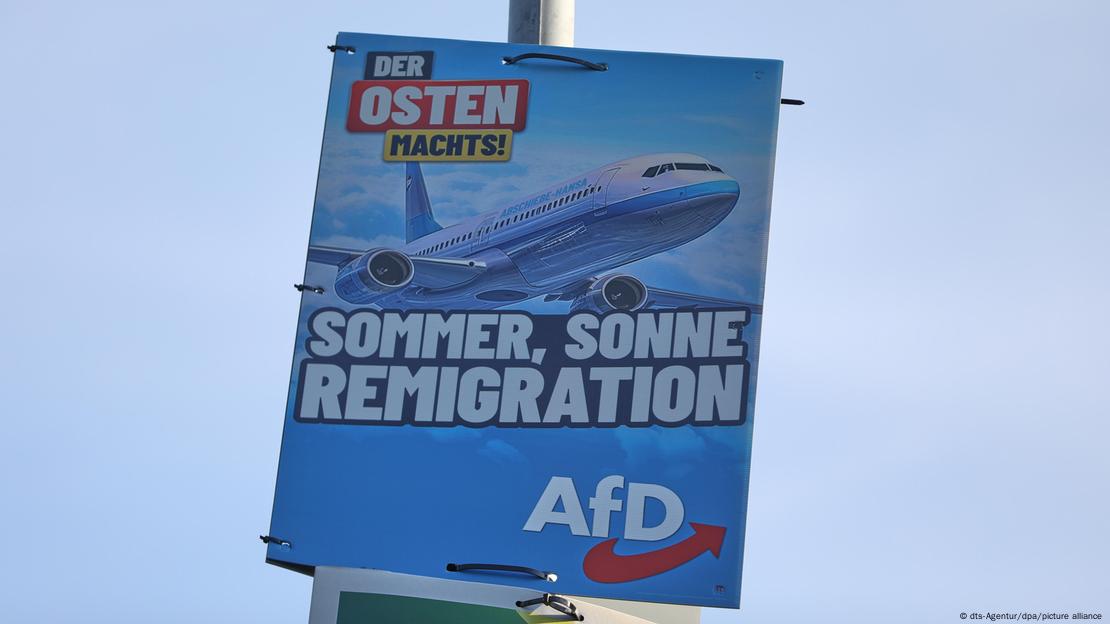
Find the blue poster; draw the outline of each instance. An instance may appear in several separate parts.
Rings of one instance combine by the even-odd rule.
[[[773,168],[782,66],[780,61],[657,54],[340,33],[337,38],[271,525],[266,559],[287,567],[344,566],[527,587],[551,593],[722,607],[738,607]],[[519,565],[523,570],[472,568],[463,564]]]

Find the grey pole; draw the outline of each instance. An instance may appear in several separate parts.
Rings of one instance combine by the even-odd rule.
[[[575,0],[510,0],[508,27],[508,42],[513,43],[525,43],[572,47],[574,43],[574,22]]]

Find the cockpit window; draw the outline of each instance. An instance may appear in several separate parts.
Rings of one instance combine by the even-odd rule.
[[[642,177],[655,177],[674,170],[684,170],[707,171],[723,172],[721,168],[715,165],[704,163],[665,163],[665,164],[654,166],[647,169],[642,175]]]

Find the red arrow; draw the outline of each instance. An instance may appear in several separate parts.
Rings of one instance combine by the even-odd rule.
[[[695,558],[704,552],[709,551],[718,559],[727,528],[690,522],[695,534],[676,544],[654,551],[632,555],[619,555],[614,552],[614,547],[619,539],[613,538],[597,544],[587,552],[583,564],[583,570],[586,576],[594,581],[604,583],[617,583],[643,579],[675,568]]]

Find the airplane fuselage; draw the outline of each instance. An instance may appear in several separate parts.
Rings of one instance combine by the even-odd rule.
[[[489,268],[476,279],[447,289],[410,288],[385,295],[374,304],[385,307],[470,308],[493,308],[537,296],[562,292],[607,271],[681,245],[708,232],[728,215],[739,198],[739,183],[702,158],[691,154],[653,154],[610,164],[552,186],[507,207],[481,214],[408,243],[399,250],[413,257],[424,256],[481,260]]]

